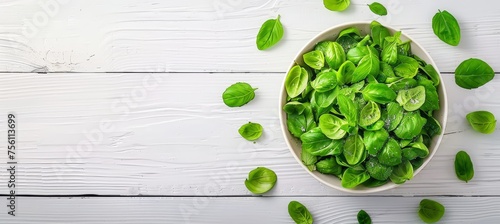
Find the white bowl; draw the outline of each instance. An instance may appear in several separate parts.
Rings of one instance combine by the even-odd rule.
[[[342,191],[352,193],[369,193],[378,192],[391,189],[400,185],[390,182],[378,187],[371,188],[360,186],[353,189],[342,188],[340,179],[335,176],[322,174],[316,171],[309,171],[300,159],[301,149],[301,144],[300,140],[291,135],[288,130],[286,121],[287,117],[286,113],[282,109],[287,102],[287,95],[283,81],[279,103],[279,115],[282,131],[286,142],[292,154],[304,170],[321,182],[332,188]],[[322,32],[312,39],[301,49],[292,62],[287,71],[288,72],[293,66],[297,64],[305,66],[302,55],[314,49],[315,45],[320,41],[329,40],[335,41],[341,30],[351,27],[356,27],[360,30],[362,35],[370,34],[370,22],[351,22],[332,27]],[[444,134],[447,118],[447,112],[448,108],[445,88],[440,74],[441,82],[438,87],[438,91],[440,103],[440,110],[435,112],[434,116],[442,126],[442,131],[438,136],[434,136],[429,147],[429,155],[424,160],[423,164],[414,172],[414,176],[418,174],[429,162],[436,152]],[[403,32],[401,36],[402,41],[411,40],[411,47],[412,53],[434,67],[440,75],[438,68],[428,53],[415,41]],[[384,25],[393,35],[397,30],[391,27]]]

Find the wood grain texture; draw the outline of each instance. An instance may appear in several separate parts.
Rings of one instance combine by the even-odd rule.
[[[419,197],[280,197],[276,198],[262,197],[238,198],[200,198],[168,197],[164,198],[18,198],[18,216],[12,217],[0,213],[0,223],[46,224],[67,223],[83,224],[90,223],[123,224],[136,224],[148,223],[152,224],[177,223],[261,223],[265,224],[292,223],[287,211],[288,203],[293,200],[299,201],[309,209],[316,223],[357,223],[356,218],[357,212],[362,209],[368,212],[372,219],[373,223],[422,223],[417,215],[418,205],[423,198]],[[446,212],[440,222],[445,223],[497,223],[500,216],[500,198],[450,197],[430,197],[446,206]]]
[[[195,73],[115,74],[90,73],[86,74],[1,74],[0,79],[0,128],[0,136],[6,136],[6,112],[14,112],[18,118],[18,178],[19,194],[46,195],[69,195],[88,194],[111,195],[198,195],[205,196],[250,195],[243,183],[249,171],[258,166],[265,166],[275,170],[279,178],[277,186],[269,195],[274,196],[321,195],[345,195],[320,183],[307,174],[294,159],[285,144],[278,121],[278,94],[284,74],[276,73],[221,73],[213,74]],[[440,148],[428,167],[411,181],[400,187],[376,195],[497,195],[500,182],[498,160],[500,152],[497,148],[498,132],[491,135],[482,135],[473,131],[464,120],[465,113],[481,109],[500,114],[500,108],[496,97],[500,82],[495,80],[476,91],[462,90],[453,83],[453,75],[444,75],[443,81],[447,86],[450,105],[448,128]],[[255,100],[240,108],[229,108],[222,103],[221,95],[225,88],[238,81],[247,82],[258,88]],[[466,184],[456,179],[453,168],[454,154],[460,150],[467,150],[474,161],[476,174],[473,180]],[[262,138],[255,143],[244,140],[237,131],[240,126],[249,121],[261,123],[265,130]],[[6,156],[0,156],[0,170],[5,170]],[[0,179],[7,179],[7,173],[0,171]],[[1,184],[0,192],[7,192],[6,185]],[[6,138],[0,138],[0,145],[6,145]]]
[[[389,10],[389,16],[380,17],[371,13],[366,4],[373,2],[366,0],[354,2],[349,9],[341,13],[329,11],[317,0],[286,1],[280,0],[260,0],[254,1],[232,0],[190,0],[186,1],[122,0],[99,1],[95,0],[75,0],[53,5],[56,0],[9,0],[1,2],[0,28],[0,71],[17,72],[284,72],[297,52],[311,38],[326,28],[347,22],[376,20],[400,29],[411,36],[427,49],[436,62],[442,72],[453,72],[460,62],[471,57],[478,57],[490,63],[495,70],[500,70],[500,62],[495,58],[500,49],[500,23],[498,11],[500,3],[496,1],[480,4],[473,0],[457,1],[410,0],[403,2],[392,0],[380,0]],[[458,47],[447,46],[432,33],[431,18],[439,9],[447,10],[454,14],[460,23],[462,31],[462,41]],[[255,45],[255,37],[261,24],[268,19],[275,18],[280,13],[285,29],[285,35],[282,42],[268,51],[258,51]]]

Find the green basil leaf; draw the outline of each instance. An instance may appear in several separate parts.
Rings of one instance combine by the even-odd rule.
[[[329,157],[327,158],[322,160],[316,163],[316,167],[318,172],[325,174],[340,175],[342,172],[342,166],[337,163],[335,158],[333,157]]]
[[[330,114],[323,114],[319,119],[319,126],[321,130],[328,138],[333,139],[341,139],[345,136],[346,132],[346,131],[341,128],[345,126],[346,126],[347,124],[348,123],[344,120],[334,115]]]
[[[315,128],[301,135],[300,138],[302,142],[302,149],[315,156],[319,156],[336,155],[341,153],[344,146],[343,140],[333,140],[324,135],[319,128]]]
[[[428,64],[423,67],[420,67],[429,78],[433,81],[434,85],[434,86],[438,86],[440,82],[440,78],[439,75],[435,69],[431,64]]]
[[[347,83],[351,83],[354,71],[356,68],[356,66],[350,61],[345,61],[340,67],[336,74],[337,74],[337,85],[343,85]]]
[[[434,117],[428,116],[426,117],[427,121],[423,128],[424,131],[431,137],[441,134],[442,129],[441,125]]]
[[[305,108],[303,113],[301,114],[288,114],[287,117],[287,125],[288,129],[295,137],[300,138],[301,135],[306,132],[316,127],[317,123],[315,122],[314,117],[310,103],[303,103],[303,104]]]
[[[365,46],[361,46],[363,47],[359,47],[351,48],[347,53],[347,59],[356,65],[358,65],[361,60],[361,59],[370,54],[369,48]]]
[[[317,163],[318,159],[317,157],[307,152],[306,150],[302,150],[301,153],[301,159],[304,164],[304,165],[308,166],[315,165]]]
[[[376,179],[377,180],[387,180],[392,173],[394,169],[390,166],[386,166],[380,163],[378,159],[374,157],[371,157],[366,164],[366,169],[372,178]]]
[[[374,13],[378,15],[383,16],[387,15],[387,9],[381,4],[377,2],[373,2],[373,3],[368,5],[370,10]]]
[[[371,178],[367,171],[361,168],[351,167],[345,170],[342,176],[341,184],[344,188],[348,188],[351,189],[361,184]]]
[[[222,95],[223,101],[227,106],[232,107],[240,107],[246,104],[255,98],[255,90],[257,90],[257,88],[253,88],[247,83],[242,82],[238,82],[230,86],[224,91]]]
[[[397,128],[403,118],[403,113],[404,111],[402,107],[398,104],[394,102],[392,102],[387,104],[386,110],[383,110],[382,117],[382,118],[385,122],[385,126],[388,131],[392,131]]]
[[[398,165],[394,168],[391,175],[390,176],[390,180],[396,184],[402,184],[409,180],[413,179],[414,172],[412,164],[408,161],[404,161]]]
[[[353,74],[353,78],[352,82],[358,82],[365,79],[366,77],[370,75],[374,76],[378,74],[380,69],[380,62],[378,57],[378,53],[376,49],[367,46],[366,48],[367,48],[369,53],[360,60],[358,65],[356,69],[354,70]]]
[[[379,45],[377,46],[382,47],[387,36],[390,36],[390,32],[389,31],[386,27],[380,25],[376,25],[371,27],[371,32],[374,46],[375,45]]]
[[[407,41],[403,43],[398,45],[398,54],[410,57],[413,56],[411,50],[411,42],[409,41]]]
[[[288,205],[288,212],[290,216],[295,222],[297,224],[312,224],[313,222],[313,218],[312,216],[306,207],[299,202],[295,201],[291,201]]]
[[[400,90],[398,93],[396,100],[406,111],[413,111],[417,110],[425,103],[426,99],[425,88],[422,86],[418,86],[416,87],[411,89],[405,90]]]
[[[439,98],[436,87],[434,86],[432,81],[427,79],[422,76],[418,76],[420,77],[417,77],[418,81],[418,85],[423,86],[425,89],[425,100],[424,104],[420,107],[421,110],[426,112],[430,111],[439,110],[440,108]]]
[[[396,99],[396,93],[385,84],[379,83],[371,83],[366,86],[362,92],[363,96],[364,99],[376,102],[376,103],[385,104],[390,102]]]
[[[364,138],[363,138],[366,149],[369,154],[373,156],[376,156],[380,150],[381,150],[388,139],[389,137],[389,133],[384,129],[379,129],[381,130],[373,131],[365,131],[364,134]]]
[[[348,164],[352,165],[356,165],[363,161],[362,160],[362,159],[365,155],[365,148],[362,137],[360,135],[356,134],[357,135],[351,135],[346,139],[343,152],[344,157],[345,157]]]
[[[339,94],[337,97],[337,101],[339,106],[340,111],[345,117],[347,121],[350,126],[355,126],[357,125],[359,116],[358,107],[355,103],[344,95]]]
[[[360,113],[359,124],[361,126],[367,126],[373,124],[380,119],[381,115],[380,109],[378,105],[374,102],[370,100],[363,108]]]
[[[447,10],[442,11],[438,10],[438,14],[437,12],[432,19],[432,28],[436,36],[444,42],[450,45],[454,46],[458,46],[460,42],[461,36],[461,32],[460,27],[458,22],[453,15],[446,11]]]
[[[280,15],[278,15],[277,19],[271,19],[264,22],[259,31],[256,40],[257,48],[260,50],[265,50],[279,42],[282,38],[284,33],[283,27],[280,21]]]
[[[389,180],[377,180],[373,178],[368,179],[370,180],[365,181],[362,185],[369,188],[373,188],[385,185],[388,181]]]
[[[491,134],[495,131],[496,125],[496,121],[495,117],[491,112],[485,111],[476,111],[470,113],[466,115],[466,118],[469,124],[471,125],[473,129],[481,133],[486,134]]]
[[[327,63],[330,68],[337,70],[342,64],[346,59],[346,55],[344,51],[344,49],[339,43],[330,41],[322,41],[315,46],[315,50],[323,53],[325,62]]]
[[[316,78],[311,82],[311,86],[318,92],[324,92],[329,91],[333,89],[337,86],[337,75],[335,71],[334,70],[330,70],[328,71],[322,72],[318,74]]]
[[[290,69],[285,80],[285,88],[289,97],[294,98],[300,95],[306,88],[308,84],[309,76],[307,71],[303,68],[298,65],[296,65]]]
[[[419,85],[418,84],[416,80],[412,78],[399,78],[399,80],[393,82],[388,85],[393,91],[397,92],[401,90],[407,90],[415,87]]]
[[[263,128],[260,124],[256,123],[248,122],[250,123],[245,124],[240,127],[238,131],[241,136],[247,140],[252,141],[256,140],[260,138],[263,132]]]
[[[479,59],[473,58],[464,61],[456,68],[455,73],[455,81],[457,85],[463,88],[468,89],[472,89],[477,88],[484,85],[490,81],[494,78],[495,74],[492,68],[485,62]]]
[[[401,163],[402,161],[402,151],[397,141],[390,137],[386,144],[380,152],[378,156],[378,159],[381,164],[388,166],[395,166]]]
[[[445,209],[443,205],[438,202],[432,200],[426,199],[422,199],[419,206],[418,214],[422,221],[426,222],[427,223],[434,223],[439,221],[443,216],[445,212]]]
[[[412,160],[418,157],[423,158],[427,157],[429,155],[429,151],[427,147],[424,143],[420,142],[414,142],[407,145],[410,147],[402,149],[403,157],[406,158],[408,160]]]
[[[360,210],[357,215],[357,219],[359,224],[372,224],[372,222],[371,218],[368,213],[365,212],[367,211],[361,210]]]
[[[464,151],[460,151],[456,154],[454,166],[455,164],[455,171],[458,178],[459,179],[466,182],[470,181],[474,176],[474,169],[473,164],[469,155]]]
[[[306,64],[310,67],[314,69],[319,70],[323,68],[324,66],[324,57],[322,52],[320,51],[316,51],[316,50],[307,53],[303,55],[303,59]]]
[[[263,194],[271,190],[274,186],[277,181],[277,176],[274,171],[264,167],[257,167],[257,168],[251,171],[250,172],[247,179],[245,181],[245,185],[249,191],[250,191],[255,194]]]
[[[417,136],[421,132],[423,127],[427,121],[425,118],[421,117],[419,112],[417,111],[415,112],[410,112],[405,114],[402,119],[400,124],[394,131],[394,133],[398,138],[403,139],[412,139]]]
[[[361,36],[360,31],[357,27],[350,27],[348,28],[347,28],[341,31],[340,32],[337,38],[337,39],[344,36],[348,35],[351,36],[349,35]]]
[[[305,107],[303,103],[298,102],[294,101],[295,102],[288,102],[288,103],[284,105],[283,110],[288,114],[302,114],[306,107]]]
[[[400,62],[394,69],[396,76],[407,78],[413,78],[417,73],[419,68],[419,64],[418,61],[411,57],[404,56],[402,55],[398,55],[398,61]]]
[[[384,47],[381,53],[382,61],[390,65],[394,65],[397,63],[398,59],[398,44],[400,40],[401,31],[399,31],[395,33],[394,37],[390,38],[386,38],[383,43],[384,43]],[[389,41],[387,40],[390,39]]]
[[[323,3],[326,8],[332,11],[343,11],[348,8],[350,4],[350,0],[323,0]]]
[[[342,47],[346,53],[351,49],[356,47],[358,43],[358,40],[352,36],[346,35],[338,38],[337,41]]]

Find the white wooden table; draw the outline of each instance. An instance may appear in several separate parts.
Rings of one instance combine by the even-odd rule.
[[[497,78],[477,90],[464,90],[455,85],[453,72],[460,62],[471,57],[481,58],[500,72],[500,5],[499,1],[411,0],[380,0],[389,10],[389,16],[379,18],[369,11],[366,0],[353,0],[350,9],[341,13],[327,11],[320,0],[187,0],[183,1],[135,0],[79,0],[67,1],[45,0],[5,0],[0,3],[0,152],[0,223],[293,223],[287,212],[288,201],[298,200],[308,207],[317,223],[356,223],[356,214],[361,209],[367,210],[375,223],[420,223],[417,213],[418,204],[423,197],[438,200],[447,207],[442,223],[497,223],[500,218],[500,130],[491,135],[476,134],[466,123],[464,114],[476,110],[488,110],[500,117],[500,82]],[[278,121],[278,93],[288,65],[298,50],[311,38],[324,29],[345,22],[374,20],[398,28],[414,38],[427,49],[438,65],[448,92],[449,116],[446,133],[437,154],[425,169],[411,181],[393,190],[367,195],[346,194],[322,185],[303,170],[287,149]],[[8,215],[9,179],[7,149],[7,115],[15,112],[17,122],[16,217]],[[453,48],[439,40],[432,32],[431,19],[438,9],[451,11],[459,21],[462,28],[462,43]],[[243,183],[249,171],[258,166],[265,166],[277,172],[278,182],[274,189],[261,198],[249,193]],[[261,24],[279,14],[285,29],[285,36],[278,45],[267,51],[257,51],[255,37]],[[242,80],[258,88],[256,99],[242,108],[228,108],[222,103],[221,94],[228,85]],[[456,179],[453,166],[454,156],[459,149],[468,151],[474,162],[476,173],[472,181],[467,184]],[[256,144],[243,140],[236,130],[247,121],[260,122],[266,133]]]

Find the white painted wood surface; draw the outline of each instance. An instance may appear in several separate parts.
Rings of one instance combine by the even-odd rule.
[[[478,90],[465,90],[455,86],[452,72],[462,60],[472,57],[482,58],[498,71],[500,67],[497,55],[500,50],[500,3],[491,1],[480,4],[476,1],[380,0],[389,10],[389,16],[381,18],[374,16],[365,5],[373,1],[353,1],[351,8],[343,13],[329,12],[319,0],[294,1],[272,0],[197,0],[175,1],[134,0],[118,1],[74,0],[45,7],[56,0],[8,0],[0,2],[0,111],[0,136],[6,135],[6,113],[14,112],[18,117],[19,146],[17,179],[19,195],[58,196],[62,197],[18,197],[18,215],[14,218],[0,212],[0,223],[291,223],[285,208],[290,200],[299,200],[308,206],[318,223],[355,223],[355,214],[360,209],[367,209],[376,223],[417,223],[416,208],[423,197],[436,198],[447,207],[444,223],[494,223],[498,220],[500,173],[499,134],[481,135],[471,130],[464,118],[466,113],[476,110],[488,110],[500,116],[498,92],[500,82],[497,78]],[[285,145],[278,122],[278,93],[289,62],[306,41],[324,29],[344,22],[373,20],[402,29],[426,48],[439,66],[448,91],[449,119],[445,137],[435,157],[423,171],[411,181],[393,190],[355,197],[326,187],[308,175],[293,158]],[[462,41],[459,47],[448,46],[435,37],[431,29],[431,18],[438,9],[448,10],[456,16],[462,26]],[[258,166],[266,166],[276,171],[279,179],[275,188],[264,197],[253,197],[242,184],[249,171]],[[281,14],[286,33],[282,42],[268,51],[258,51],[255,46],[255,36],[262,22]],[[259,88],[255,100],[241,108],[228,108],[221,102],[221,94],[228,85],[243,80]],[[455,152],[466,149],[474,160],[476,175],[470,183],[463,183],[454,176],[453,163]],[[242,139],[236,130],[247,121],[261,122],[265,130],[264,137],[254,144]],[[0,195],[7,194],[6,154],[0,153]],[[80,198],[71,195],[120,196]],[[0,144],[5,151],[6,137],[0,137]],[[151,196],[147,198],[127,198],[140,195]],[[178,210],[186,204],[187,213]]]
[[[43,71],[58,72],[62,71],[79,72],[169,72],[173,71],[194,72],[222,71],[229,72],[283,72],[297,52],[307,41],[324,29],[345,22],[378,20],[385,24],[395,26],[413,37],[427,49],[442,71],[454,71],[459,62],[470,57],[480,57],[489,62],[495,70],[500,70],[500,63],[495,55],[500,49],[499,34],[500,18],[496,1],[486,1],[481,3],[477,1],[431,0],[380,0],[389,9],[389,16],[380,18],[371,13],[366,4],[373,2],[369,0],[353,1],[352,7],[340,14],[326,10],[320,0],[195,0],[177,1],[139,0],[118,0],[100,1],[96,0],[60,1],[66,3],[44,9],[45,2],[53,2],[57,0],[4,0],[0,5],[3,9],[0,24],[0,71],[17,72]],[[435,37],[431,28],[431,19],[438,9],[445,9],[453,13],[461,23],[463,37],[459,47],[450,47]],[[256,49],[255,37],[261,24],[266,20],[277,16],[282,14],[282,21],[285,27],[285,40],[272,50],[261,52]]]
[[[19,198],[20,213],[18,218],[0,216],[0,223],[53,224],[64,224],[68,223],[83,224],[98,223],[121,224],[144,223],[153,224],[176,223],[238,223],[247,224],[260,223],[264,224],[293,223],[288,214],[287,209],[289,201],[294,200],[299,201],[308,207],[316,223],[332,223],[336,224],[351,223],[357,223],[356,218],[357,212],[362,209],[369,213],[374,223],[421,223],[417,213],[419,202],[424,198],[418,197],[295,197],[288,198],[272,197],[231,198],[224,197],[211,198],[161,197],[157,198]],[[497,223],[500,218],[500,198],[468,197],[433,197],[429,198],[438,201],[447,207],[445,213],[440,223]]]

